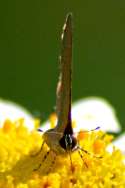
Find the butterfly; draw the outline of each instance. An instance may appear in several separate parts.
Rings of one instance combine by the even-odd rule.
[[[72,166],[72,162],[71,153],[77,150],[80,150],[88,154],[90,154],[90,153],[79,146],[77,139],[74,134],[72,126],[71,102],[72,92],[72,63],[72,15],[73,14],[69,13],[66,18],[66,20],[64,24],[62,33],[61,38],[62,45],[61,52],[61,56],[59,57],[60,69],[59,82],[58,80],[56,95],[56,105],[57,123],[56,127],[48,130],[43,133],[43,139],[44,141],[39,152],[37,154],[41,152],[42,149],[44,144],[46,143],[50,149],[46,154],[43,159],[42,162],[47,158],[47,157],[52,150],[56,155],[62,155],[69,154],[71,163],[71,167]],[[97,126],[94,130],[90,130],[93,131],[99,129]],[[37,169],[35,169],[35,170],[39,169],[42,164],[42,163],[41,163]],[[79,151],[80,156],[81,157],[82,157],[80,153]],[[41,129],[38,130],[41,131]]]

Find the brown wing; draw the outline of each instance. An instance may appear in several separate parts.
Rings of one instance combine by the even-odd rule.
[[[58,117],[57,123],[57,127],[56,127],[58,132],[64,132],[64,131],[68,125],[71,126],[71,73],[72,55],[72,14],[68,14],[66,20],[66,21],[63,27],[63,30],[61,38],[62,42],[62,47],[60,59],[60,72],[59,81],[57,87],[57,98],[56,105],[57,119]]]

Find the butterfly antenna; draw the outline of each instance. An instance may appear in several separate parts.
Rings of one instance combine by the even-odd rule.
[[[97,127],[94,129],[81,131],[79,132],[92,132],[100,129],[99,125],[98,127]],[[55,131],[51,131],[50,134],[56,134],[61,135],[64,134],[56,131]],[[44,131],[40,128],[38,128],[37,131],[44,133]]]
[[[92,132],[100,129],[99,125],[98,127],[95,128],[90,130],[85,130],[79,132]]]
[[[41,132],[45,132],[40,128],[38,128],[37,131]]]

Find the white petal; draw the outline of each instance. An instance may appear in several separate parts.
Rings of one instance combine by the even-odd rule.
[[[125,133],[122,134],[118,137],[117,138],[113,143],[114,147],[115,145],[117,149],[118,147],[125,155]]]
[[[79,100],[73,104],[72,113],[73,120],[75,120],[77,124],[77,128],[75,129],[89,129],[87,130],[93,129],[99,126],[101,130],[115,132],[119,132],[121,129],[121,127],[116,115],[115,109],[104,99],[99,97],[87,97],[87,98]]]
[[[113,144],[109,144],[107,148],[107,151],[112,152],[113,150],[114,145],[116,148],[120,149],[123,154],[125,154],[125,131],[124,133],[120,135],[120,136],[115,139],[116,140],[111,143]]]
[[[51,128],[50,123],[50,121],[48,120],[46,121],[43,123],[42,122],[41,129],[43,132],[44,132]]]
[[[32,130],[34,127],[34,120],[32,115],[23,107],[13,102],[11,102],[7,100],[0,99],[0,128],[3,124],[3,123],[6,119],[10,119],[10,120],[14,121],[20,118],[24,118],[26,126],[30,129],[28,130]]]

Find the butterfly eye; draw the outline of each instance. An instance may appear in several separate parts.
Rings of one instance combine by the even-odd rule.
[[[68,150],[73,151],[75,150],[77,144],[77,140],[73,135],[67,134],[65,135],[63,135],[63,136],[60,140],[59,142],[61,147],[65,150],[68,151]]]

